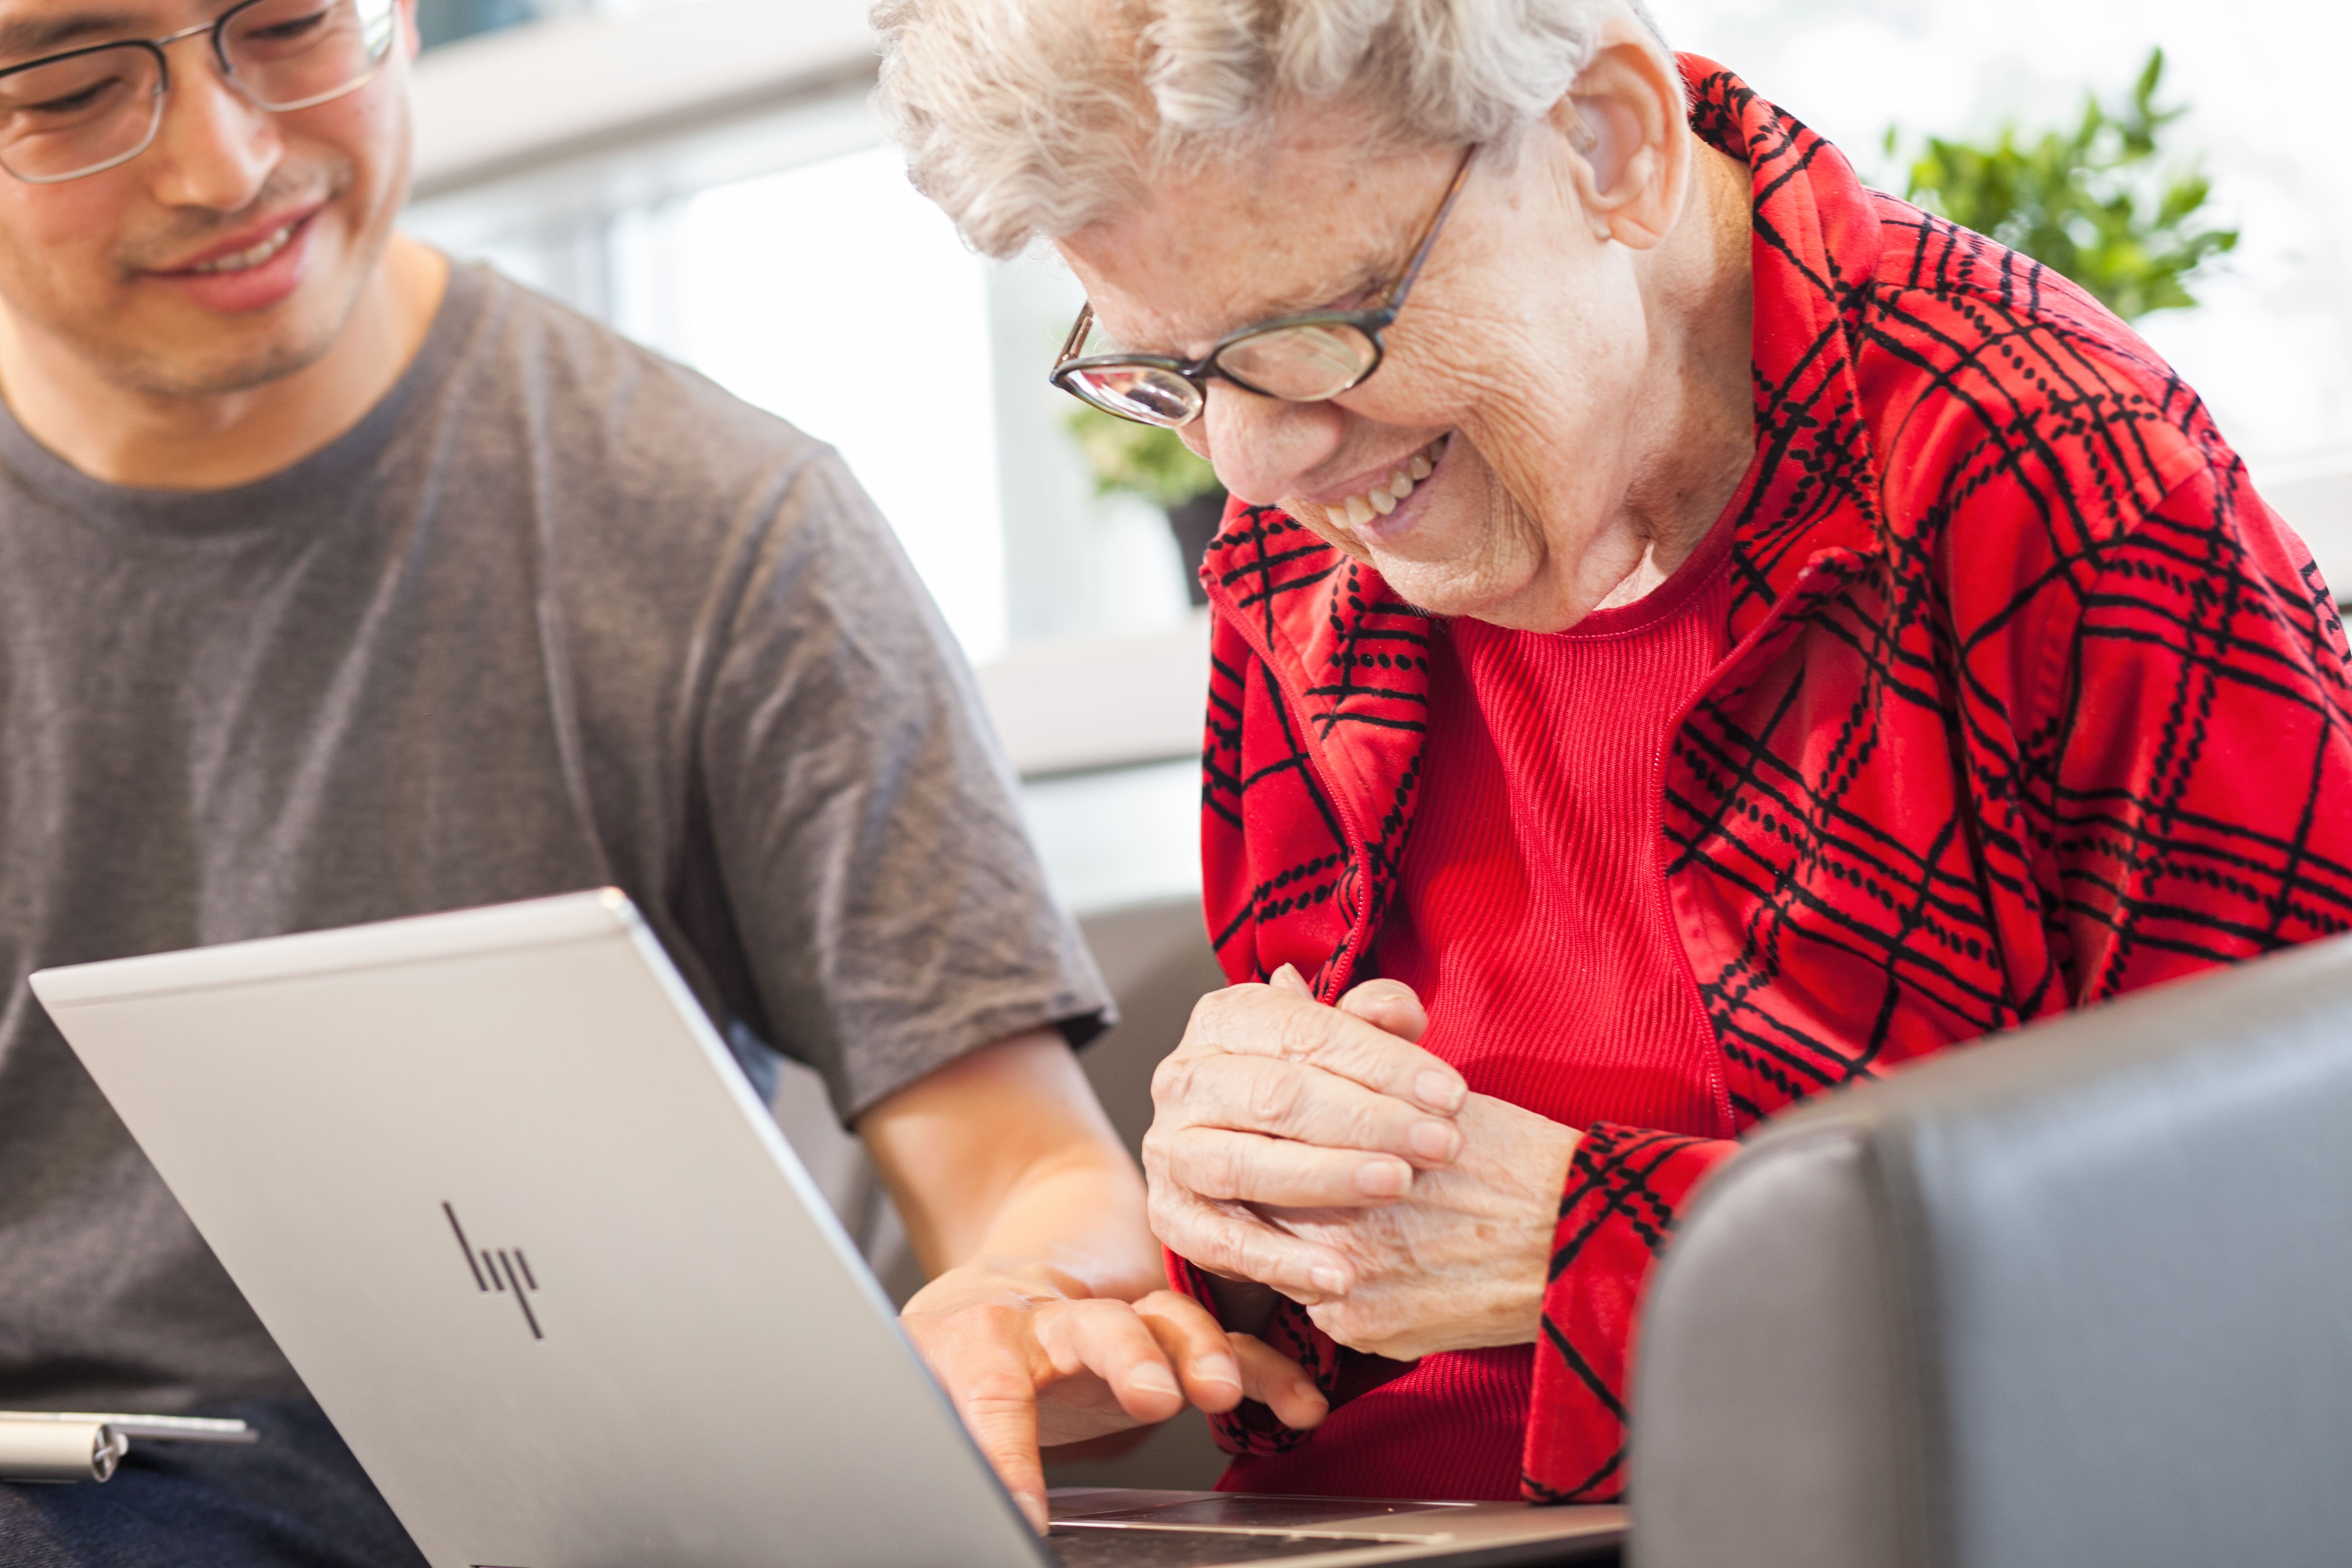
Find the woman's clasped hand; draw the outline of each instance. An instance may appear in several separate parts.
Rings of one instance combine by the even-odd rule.
[[[1368,981],[1326,1006],[1287,964],[1266,984],[1239,984],[1202,1000],[1181,1045],[1154,1075],[1157,1117],[1143,1149],[1154,1229],[1173,1250],[1225,1281],[1217,1295],[1229,1325],[1262,1322],[1276,1292],[1303,1305],[1315,1323],[1341,1345],[1402,1361],[1443,1351],[1529,1342],[1536,1339],[1554,1229],[1578,1132],[1538,1114],[1469,1089],[1458,1071],[1417,1045],[1428,1021],[1412,990],[1392,980]]]

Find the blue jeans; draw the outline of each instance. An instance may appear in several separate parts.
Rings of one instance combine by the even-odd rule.
[[[425,1568],[425,1560],[315,1403],[263,1400],[199,1412],[246,1419],[262,1433],[259,1443],[241,1447],[133,1442],[129,1455],[108,1483],[53,1486],[0,1485],[0,1568]]]

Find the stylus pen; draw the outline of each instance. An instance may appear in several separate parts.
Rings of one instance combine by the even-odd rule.
[[[112,1477],[132,1437],[152,1441],[243,1444],[256,1441],[258,1436],[241,1420],[63,1412],[0,1412],[0,1481],[62,1483],[108,1480]]]
[[[250,1444],[258,1440],[258,1435],[244,1420],[141,1415],[67,1412],[29,1412],[0,1411],[0,1423],[39,1422],[107,1426],[125,1436],[163,1441],[226,1444]]]

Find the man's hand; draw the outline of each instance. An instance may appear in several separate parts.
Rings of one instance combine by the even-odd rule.
[[[1046,1528],[1041,1450],[1167,1420],[1190,1402],[1213,1414],[1228,1411],[1246,1398],[1265,1402],[1290,1426],[1311,1427],[1327,1413],[1323,1397],[1301,1368],[1251,1336],[1227,1333],[1201,1305],[1168,1290],[1156,1291],[1132,1302],[1053,1293],[1053,1282],[973,1266],[944,1273],[909,1301],[901,1321],[949,1394],[974,1440],[1037,1529]]]
[[[1154,1078],[1158,1115],[1143,1147],[1154,1229],[1178,1253],[1227,1279],[1258,1281],[1305,1305],[1320,1328],[1350,1347],[1402,1360],[1445,1350],[1533,1341],[1560,1197],[1578,1135],[1571,1130],[1492,1097],[1471,1095],[1456,1072],[1416,1045],[1427,1017],[1410,989],[1391,981],[1367,982],[1330,1008],[1317,1004],[1287,965],[1268,986],[1237,986],[1202,999],[1184,1041]],[[1238,1293],[1220,1292],[1231,1321],[1247,1304]]]
[[[1228,1335],[1203,1308],[1164,1290],[1160,1254],[1145,1223],[1143,1184],[1061,1037],[1041,1030],[978,1049],[888,1096],[860,1118],[857,1127],[905,1221],[915,1252],[934,1279],[908,1302],[902,1322],[1015,1500],[1042,1532],[1047,1515],[1040,1450],[1169,1418],[1189,1399],[1215,1413],[1256,1397],[1294,1426],[1319,1422],[1326,1405],[1304,1372],[1255,1338]]]

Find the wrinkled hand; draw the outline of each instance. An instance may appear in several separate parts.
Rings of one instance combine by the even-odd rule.
[[[979,1263],[944,1272],[909,1301],[900,1321],[980,1447],[1035,1529],[1046,1529],[1046,1504],[1041,1450],[1167,1420],[1190,1402],[1213,1414],[1230,1410],[1245,1398],[1265,1402],[1292,1427],[1312,1427],[1326,1413],[1325,1400],[1301,1368],[1250,1335],[1228,1334],[1203,1307],[1171,1291],[1153,1292],[1132,1303],[1083,1295],[1073,1281],[1034,1268]]]
[[[1493,1097],[1471,1094],[1457,1119],[1465,1138],[1464,1152],[1450,1167],[1418,1173],[1406,1198],[1372,1208],[1264,1208],[1264,1218],[1301,1240],[1321,1245],[1347,1258],[1354,1281],[1345,1292],[1307,1305],[1309,1317],[1336,1341],[1355,1349],[1401,1361],[1440,1352],[1531,1342],[1537,1338],[1561,1196],[1578,1133],[1535,1113]]]
[[[1329,1008],[1315,1002],[1287,965],[1270,986],[1236,986],[1202,999],[1183,1042],[1155,1075],[1156,1120],[1143,1147],[1154,1230],[1179,1254],[1226,1279],[1258,1281],[1307,1307],[1312,1319],[1343,1345],[1395,1359],[1535,1339],[1558,1209],[1578,1133],[1506,1101],[1470,1093],[1456,1072],[1416,1045],[1427,1018],[1410,988],[1391,981],[1367,982]]]

